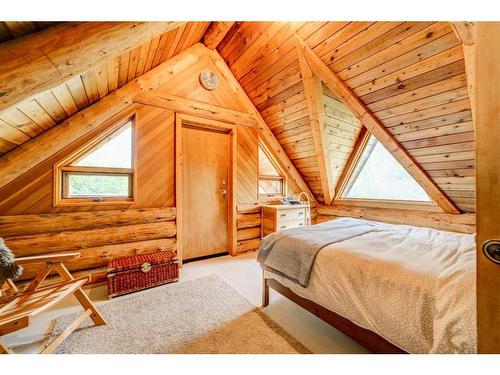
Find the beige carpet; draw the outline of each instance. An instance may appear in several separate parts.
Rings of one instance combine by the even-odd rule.
[[[56,352],[81,354],[90,353],[135,353],[139,354],[182,353],[238,353],[259,354],[263,353],[286,354],[309,353],[309,350],[256,308],[218,276],[212,275],[202,278],[180,283],[170,284],[132,295],[117,298],[98,306],[108,323],[106,326],[97,327],[92,325],[90,320],[63,342]],[[72,314],[58,318],[55,323],[52,335],[58,335],[77,315]]]

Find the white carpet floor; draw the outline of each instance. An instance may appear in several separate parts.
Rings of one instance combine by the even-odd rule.
[[[367,353],[367,350],[334,328],[277,293],[271,290],[270,305],[262,311],[314,353]],[[181,269],[179,282],[191,280],[212,274],[216,274],[224,280],[256,306],[260,306],[261,300],[261,270],[255,259],[257,253],[250,253],[234,257],[226,256],[188,263]],[[36,353],[49,335],[55,318],[79,310],[73,301],[66,301],[54,307],[43,316],[38,318],[29,328],[4,337],[5,342],[19,353]],[[98,304],[108,303],[106,295],[106,286],[98,286],[87,291],[92,299]]]

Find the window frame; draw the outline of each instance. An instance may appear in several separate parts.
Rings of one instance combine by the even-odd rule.
[[[364,126],[361,134],[360,134],[354,150],[349,159],[339,182],[339,188],[332,203],[339,205],[366,207],[380,208],[401,209],[437,212],[442,212],[438,205],[432,200],[428,201],[407,200],[389,199],[359,198],[350,198],[344,197],[346,190],[350,185],[351,179],[372,135]]]
[[[98,206],[105,205],[134,204],[137,190],[136,155],[136,113],[134,111],[116,121],[107,129],[103,133],[86,143],[68,156],[54,165],[54,181],[53,192],[54,190],[53,203],[53,207],[64,206]],[[132,136],[131,145],[132,149],[131,168],[98,167],[80,166],[70,165],[81,159],[95,148],[104,143],[108,137],[117,131],[130,122]],[[67,181],[71,174],[102,175],[125,175],[129,176],[129,197],[89,196],[90,197],[79,196],[71,197],[66,195],[69,188]]]
[[[258,197],[266,199],[273,198],[282,198],[286,197],[287,191],[287,181],[285,175],[282,170],[276,162],[272,156],[269,150],[262,140],[259,140],[258,146],[264,153],[273,166],[276,170],[280,176],[276,176],[260,175],[260,168],[259,157],[258,160],[257,166],[258,176],[257,187]],[[260,181],[262,180],[280,181],[281,187],[281,192],[277,194],[260,194]]]

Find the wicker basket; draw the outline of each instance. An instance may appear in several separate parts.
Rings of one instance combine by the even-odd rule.
[[[107,268],[108,288],[108,298],[126,294],[160,285],[177,281],[179,276],[178,260],[172,251],[160,251],[158,252],[121,258],[110,261]]]

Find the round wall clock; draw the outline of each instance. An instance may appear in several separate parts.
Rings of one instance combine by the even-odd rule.
[[[202,86],[206,89],[210,91],[211,91],[217,88],[219,82],[218,79],[217,75],[212,71],[207,69],[201,71],[199,79]]]

